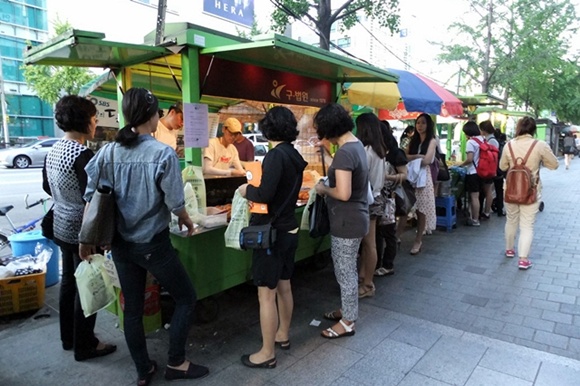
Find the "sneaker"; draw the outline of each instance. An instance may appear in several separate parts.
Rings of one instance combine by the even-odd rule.
[[[522,270],[526,270],[533,266],[530,260],[519,260],[518,264],[518,268]]]
[[[512,250],[506,250],[505,253],[505,257],[507,258],[511,258],[515,257],[515,250],[511,249]]]
[[[480,218],[484,220],[490,219],[490,217],[491,217],[489,213],[482,212],[480,215]]]
[[[389,269],[382,267],[380,267],[375,271],[374,276],[380,277],[394,275],[394,269]]]

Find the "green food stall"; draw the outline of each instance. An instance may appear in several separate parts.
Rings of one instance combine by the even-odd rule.
[[[252,41],[186,23],[165,24],[164,46],[153,46],[154,32],[147,35],[143,45],[107,41],[104,34],[77,30],[71,30],[42,45],[29,49],[25,56],[25,63],[39,65],[64,65],[99,68],[109,70],[86,86],[86,92],[117,100],[120,107],[124,90],[133,87],[143,87],[151,90],[165,106],[177,101],[206,104],[210,113],[249,100],[258,101],[267,106],[279,104],[312,107],[317,108],[336,100],[344,82],[396,82],[399,78],[387,71],[275,34]],[[191,238],[172,234],[172,241],[195,286],[199,300],[211,296],[250,279],[251,252],[226,249],[224,243],[225,226],[209,229],[199,229]],[[314,239],[309,237],[307,231],[301,231],[296,261],[327,253],[330,247],[329,237]],[[202,148],[185,147],[183,164],[202,165]],[[296,215],[300,220],[304,206],[296,208]],[[121,113],[119,126],[123,125]]]

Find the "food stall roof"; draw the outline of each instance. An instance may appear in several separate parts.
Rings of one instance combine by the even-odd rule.
[[[466,96],[458,96],[456,97],[462,101],[464,106],[477,106],[500,105],[506,105],[507,103],[505,100],[487,93],[482,94],[478,94]]]
[[[168,23],[166,27],[166,34],[164,46],[158,46],[121,43],[104,40],[105,35],[101,33],[71,29],[43,44],[29,49],[25,54],[24,64],[57,65],[119,69],[124,67],[131,69],[133,86],[151,89],[161,98],[171,100],[181,99],[181,93],[175,83],[173,75],[180,81],[182,75],[180,50],[185,46],[197,47],[201,56],[214,57],[234,62],[249,64],[272,70],[282,71],[338,84],[345,82],[398,82],[398,76],[388,71],[296,41],[290,38],[276,34],[263,36],[252,41],[210,30],[187,23]],[[105,73],[91,85],[87,85],[85,93],[93,91],[116,92],[115,80]],[[216,106],[234,104],[237,102],[204,95],[201,102]],[[147,34],[145,41],[151,38],[151,34]]]

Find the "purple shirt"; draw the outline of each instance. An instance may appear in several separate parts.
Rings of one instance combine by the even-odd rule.
[[[246,162],[250,161],[254,161],[254,147],[251,141],[244,137],[244,139],[240,142],[234,142],[233,144],[236,148],[238,150],[239,156],[240,161]]]

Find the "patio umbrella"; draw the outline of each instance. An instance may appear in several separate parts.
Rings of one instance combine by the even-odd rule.
[[[399,76],[399,82],[397,86],[401,95],[402,103],[399,103],[396,109],[383,109],[379,110],[379,119],[406,119],[418,115],[417,113],[424,113],[444,116],[459,115],[463,114],[463,109],[462,102],[450,92],[433,81],[421,75],[402,70],[391,69],[387,70]]]
[[[401,98],[401,95],[396,84],[394,83],[377,83],[371,82],[369,83],[346,83],[344,86],[349,103],[364,106],[373,107],[379,109],[386,109],[390,110],[396,108]]]

